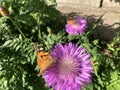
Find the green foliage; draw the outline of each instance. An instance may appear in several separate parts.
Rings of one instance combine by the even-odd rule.
[[[76,36],[74,35],[70,35],[65,32],[64,27],[65,26],[64,19],[59,11],[58,12],[55,8],[56,3],[55,0],[50,0],[46,3],[45,0],[8,0],[1,2],[0,2],[9,12],[9,16],[0,16],[0,57],[1,55],[0,62],[0,90],[52,90],[45,87],[44,81],[41,77],[37,77],[37,74],[39,71],[36,61],[37,60],[36,56],[36,52],[34,48],[34,43],[37,43],[36,42],[47,51],[49,52],[51,48],[53,48],[55,44],[61,43],[65,43],[70,41],[78,44],[87,49],[87,52],[91,54],[94,71],[92,79],[92,81],[89,86],[85,86],[84,85],[83,90],[119,90],[120,88],[119,83],[120,85],[120,36],[119,32],[115,38],[110,42],[105,41],[95,37],[96,32],[95,31],[95,30],[99,23],[103,15],[93,24],[92,28],[88,28],[84,34]]]
[[[10,1],[6,1],[0,2],[9,12],[9,16],[3,16],[5,17],[0,16],[0,57],[1,55],[0,62],[0,90],[48,90],[48,88],[44,86],[44,81],[41,77],[37,77],[38,69],[36,61],[37,61],[36,54],[36,52],[34,48],[34,42],[43,43],[44,34],[46,33],[46,36],[47,36],[48,32],[46,27],[54,28],[54,26],[51,26],[51,23],[56,21],[61,15],[54,7],[56,4],[57,3],[53,0],[49,1],[48,4],[43,0],[36,0],[38,1],[30,0],[8,0]],[[45,37],[46,39],[50,37],[48,37]]]

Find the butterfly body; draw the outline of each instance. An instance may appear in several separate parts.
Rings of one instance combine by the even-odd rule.
[[[70,25],[75,23],[75,21],[73,17],[71,16],[67,18],[67,24],[69,24]]]
[[[37,52],[37,63],[40,70],[40,73],[39,71],[38,76],[42,75],[44,72],[45,71],[55,63],[55,59],[47,52],[46,53],[43,49],[39,49],[39,47],[36,48]]]

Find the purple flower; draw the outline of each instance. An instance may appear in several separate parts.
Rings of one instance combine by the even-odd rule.
[[[75,35],[82,34],[83,34],[85,30],[87,27],[87,23],[86,19],[81,18],[77,16],[75,17],[73,17],[73,22],[70,18],[70,21],[68,18],[68,21],[66,22],[68,22],[65,27],[66,27],[66,32],[69,32],[67,33]],[[69,22],[70,22],[70,23],[69,24]],[[72,23],[71,24],[71,22],[72,22]]]
[[[91,81],[91,74],[93,71],[93,70],[90,58],[90,54],[85,53],[85,49],[80,47],[80,46],[74,44],[70,42],[71,43],[68,43],[64,45],[60,44],[56,45],[54,49],[50,51],[52,52],[51,53],[52,57],[56,60],[56,63],[44,72],[43,77],[45,80],[46,84],[48,87],[52,87],[55,90],[82,90],[82,85],[86,85],[87,86]]]

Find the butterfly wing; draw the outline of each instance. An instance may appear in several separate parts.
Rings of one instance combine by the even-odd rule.
[[[38,44],[35,44],[35,48],[37,52],[37,63],[40,70],[40,73],[37,75],[40,76],[43,72],[44,74],[44,71],[48,69],[50,67],[55,63],[55,59],[53,59],[53,58],[49,53],[44,51],[43,48],[39,48]]]
[[[46,53],[42,51],[40,52],[38,52],[38,60],[37,58],[38,65],[41,71],[43,72],[51,66],[55,61],[51,56],[49,53]]]

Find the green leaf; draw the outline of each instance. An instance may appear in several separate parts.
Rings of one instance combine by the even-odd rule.
[[[10,46],[10,45],[12,42],[12,40],[10,40],[6,41],[3,45],[3,47]]]
[[[116,50],[113,48],[113,46],[112,48],[110,44],[107,44],[109,50],[114,51]]]
[[[93,41],[93,44],[96,45],[98,44],[99,40],[97,39]]]
[[[111,77],[112,81],[114,81],[118,79],[118,72],[116,71],[112,71],[111,73]]]
[[[117,80],[113,82],[107,86],[107,90],[120,90],[120,79]]]

